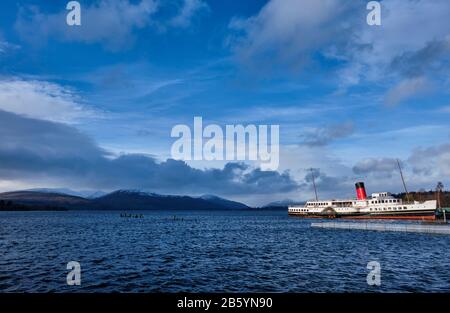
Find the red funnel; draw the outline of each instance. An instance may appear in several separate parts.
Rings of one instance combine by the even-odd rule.
[[[356,188],[357,198],[359,200],[363,200],[367,199],[367,196],[364,184],[363,182],[359,182],[355,184]]]

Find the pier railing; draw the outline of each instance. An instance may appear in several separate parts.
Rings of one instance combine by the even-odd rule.
[[[333,222],[322,222],[318,223],[312,223],[310,227],[319,228],[337,229],[356,230],[365,230],[380,231],[403,232],[414,232],[418,233],[441,234],[450,234],[450,226],[446,225],[412,224],[401,224],[379,223],[373,223],[365,222],[355,223]]]

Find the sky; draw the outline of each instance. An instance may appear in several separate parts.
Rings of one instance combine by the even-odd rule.
[[[409,190],[434,189],[438,181],[450,186],[450,3],[446,0],[381,0],[381,25],[367,25],[367,0],[247,0],[243,1],[205,0],[105,0],[81,1],[81,26],[67,26],[67,1],[5,1],[0,3],[0,191],[36,188],[67,188],[75,190],[110,191],[118,189],[135,189],[166,194],[213,194],[253,205],[288,199],[301,201],[313,198],[311,167],[316,179],[319,197],[354,197],[354,182],[364,181],[369,192],[401,192],[403,187],[395,160],[400,159]],[[178,124],[193,125],[194,116],[201,116],[205,124],[280,125],[280,161],[278,170],[263,171],[255,161],[173,160],[171,129]]]

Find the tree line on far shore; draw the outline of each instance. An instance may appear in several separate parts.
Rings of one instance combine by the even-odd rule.
[[[393,195],[397,198],[401,198],[404,201],[418,201],[437,200],[439,195],[441,207],[448,208],[450,208],[450,191],[445,191],[437,192],[433,190],[427,191],[423,190],[419,191],[409,192],[408,195],[405,192]],[[409,195],[409,200],[408,198]]]
[[[59,207],[52,206],[46,205],[28,205],[16,203],[13,202],[8,200],[0,200],[0,211],[66,211],[67,209]]]

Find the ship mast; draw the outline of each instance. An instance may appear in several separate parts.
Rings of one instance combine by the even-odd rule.
[[[399,167],[400,175],[402,180],[403,186],[406,194],[406,198],[408,202],[409,200],[409,195],[406,185],[403,174],[399,159],[397,159],[398,169]]]
[[[312,175],[312,179],[314,188],[315,196],[315,200],[318,201],[318,196],[316,187],[314,173],[312,167],[310,170]]]

